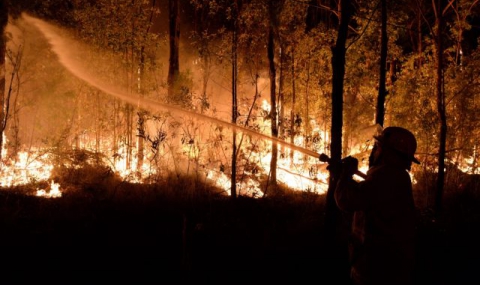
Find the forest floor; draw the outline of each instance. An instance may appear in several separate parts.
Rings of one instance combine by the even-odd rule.
[[[65,193],[61,198],[43,198],[34,196],[27,188],[0,189],[0,251],[2,260],[0,284],[141,284],[345,284],[343,267],[331,256],[332,245],[326,242],[323,230],[325,196],[302,192],[296,193],[284,193],[266,198],[257,199],[241,197],[235,201],[224,196],[212,194],[204,195],[164,195],[160,188],[142,189],[137,185],[123,184],[114,190],[100,191],[93,185]],[[453,284],[479,284],[480,253],[479,200],[469,197],[451,201],[450,211],[440,222],[428,217],[427,211],[419,210],[417,247],[416,284],[434,285]]]

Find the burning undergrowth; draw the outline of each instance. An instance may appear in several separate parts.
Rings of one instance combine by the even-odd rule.
[[[297,284],[308,284],[314,278],[327,273],[329,262],[325,257],[326,244],[324,238],[325,196],[305,191],[294,191],[279,187],[278,191],[260,199],[242,196],[234,200],[221,189],[199,180],[194,176],[179,176],[172,174],[152,184],[131,183],[112,171],[98,159],[94,152],[62,152],[61,161],[52,171],[52,178],[61,185],[63,195],[53,200],[35,196],[36,189],[49,187],[49,181],[0,188],[0,220],[2,252],[13,272],[41,270],[46,273],[54,267],[57,273],[48,277],[50,281],[76,275],[84,282],[98,276],[122,283],[172,282],[176,284],[189,284],[200,280],[214,284],[224,284],[225,280],[235,278],[241,283],[256,281],[286,281]],[[477,209],[480,197],[457,193],[449,196],[444,215],[435,221],[424,208],[418,211],[418,265],[417,280],[422,284],[443,284],[431,280],[457,280],[460,273],[464,279],[473,275],[466,268],[471,262],[472,254],[480,252],[475,244],[478,237],[475,226],[480,221]],[[27,274],[15,274],[15,281],[20,282],[37,275]]]
[[[154,71],[150,79],[156,83],[141,92],[135,88],[139,82],[133,69],[125,69],[123,55],[95,48],[80,42],[66,31],[38,19],[26,15],[17,22],[19,35],[11,45],[25,41],[25,57],[41,66],[46,72],[34,72],[30,80],[18,88],[19,99],[25,107],[15,113],[14,119],[16,123],[6,131],[6,135],[11,141],[11,156],[4,163],[13,169],[4,171],[17,180],[7,181],[1,185],[10,186],[44,182],[39,189],[48,194],[49,189],[58,185],[61,193],[66,194],[68,183],[79,183],[88,188],[90,175],[93,181],[116,180],[129,183],[155,184],[173,177],[193,176],[201,184],[213,184],[229,196],[232,185],[232,172],[235,171],[238,194],[258,198],[264,195],[273,172],[270,168],[272,148],[278,139],[279,157],[276,169],[276,181],[293,189],[321,194],[327,190],[327,171],[317,157],[310,157],[300,151],[307,151],[314,154],[318,151],[325,151],[328,138],[324,125],[321,129],[313,119],[310,125],[314,139],[307,139],[299,122],[289,135],[296,137],[274,138],[270,136],[271,130],[270,106],[267,101],[260,98],[261,94],[246,87],[241,93],[238,123],[229,124],[228,105],[224,99],[204,105],[191,78],[187,75],[181,92],[187,92],[192,98],[188,109],[179,108],[173,104],[167,104],[165,83],[159,82]],[[235,169],[232,169],[232,133],[236,129],[238,137]],[[212,97],[229,98],[228,92],[217,93],[213,90],[208,92]],[[17,166],[19,152],[27,158],[24,164]],[[18,169],[25,170],[22,179],[17,178]],[[44,174],[38,177],[32,174],[44,168]],[[81,171],[94,172],[99,174],[77,174]],[[259,91],[265,88],[262,83],[257,83]],[[289,146],[297,148],[300,152],[292,150]]]

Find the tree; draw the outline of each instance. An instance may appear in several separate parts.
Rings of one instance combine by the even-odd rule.
[[[278,139],[278,128],[277,124],[278,118],[276,94],[276,77],[277,79],[275,60],[275,39],[278,34],[278,20],[277,18],[281,8],[282,3],[279,1],[276,2],[270,1],[268,2],[269,20],[268,37],[267,50],[269,65],[270,93],[270,101],[271,109],[270,113],[271,125],[271,136]],[[272,142],[272,154],[270,166],[270,178],[269,184],[273,186],[277,185],[277,174],[276,174],[278,151],[278,145],[274,142]]]
[[[238,60],[238,40],[237,36],[238,30],[238,1],[237,0],[233,3],[232,12],[232,19],[233,23],[232,34],[232,51],[231,55],[232,57],[232,123],[235,124],[237,123],[238,111],[237,86],[238,74],[237,58]],[[235,129],[232,132],[232,167],[231,176],[231,196],[234,200],[237,196],[236,182],[237,162],[237,143],[236,139],[237,133]]]
[[[446,14],[448,10],[453,10],[457,16],[456,18],[459,25],[462,25],[466,16],[461,17],[459,14],[460,9],[456,9],[453,1],[447,2],[440,0],[435,1],[437,2],[432,1],[432,4],[435,17],[435,25],[431,32],[434,38],[435,50],[435,92],[437,103],[437,114],[439,119],[438,144],[438,171],[436,187],[435,203],[434,208],[437,215],[441,214],[443,206],[442,203],[445,184],[445,162],[446,158],[448,122],[447,121],[447,108],[444,73],[445,65],[445,50]],[[479,1],[472,1],[469,5],[467,0],[466,10],[468,14]],[[457,33],[461,40],[463,28]],[[456,55],[454,60],[452,61],[455,66],[458,62]]]
[[[348,278],[348,271],[347,246],[345,238],[336,236],[336,232],[339,221],[342,223],[342,219],[340,211],[336,205],[334,197],[335,188],[339,173],[338,165],[342,157],[342,136],[343,114],[343,92],[345,69],[346,43],[348,34],[349,23],[352,16],[352,4],[350,0],[341,0],[338,8],[339,18],[339,22],[337,39],[335,44],[332,48],[332,114],[331,137],[331,151],[330,160],[331,158],[329,185],[327,192],[326,203],[325,229],[327,237],[327,241],[330,245],[337,262],[339,269],[347,270],[344,272]]]
[[[146,57],[147,57],[146,52],[150,32],[153,22],[154,15],[156,11],[156,0],[151,0],[150,13],[146,24],[145,31],[143,35],[143,39],[139,42],[138,69],[138,89],[137,91],[142,99],[145,95],[146,91],[144,85],[146,85],[145,80],[146,66],[148,65]],[[144,147],[145,133],[146,131],[145,126],[146,114],[146,110],[139,108],[137,112],[137,171],[141,171],[143,166],[144,158]],[[142,10],[143,6],[139,6],[138,10]],[[142,13],[139,11],[139,19]]]
[[[178,90],[176,86],[178,82],[180,70],[179,63],[179,48],[180,36],[179,13],[179,0],[169,0],[169,51],[170,49],[169,58],[169,64],[167,84],[168,84],[168,98],[169,102],[178,104],[182,104],[182,100],[181,95],[177,94]]]
[[[7,121],[6,106],[5,89],[6,85],[5,70],[6,43],[7,39],[5,34],[5,30],[8,22],[8,9],[6,0],[1,0],[0,3],[0,159],[2,159],[3,141],[3,133],[5,129]]]
[[[436,86],[435,90],[437,101],[437,110],[440,124],[439,127],[439,140],[438,163],[437,190],[435,202],[435,213],[440,214],[442,207],[442,200],[444,188],[445,162],[446,141],[447,135],[447,122],[444,87],[444,77],[443,73],[444,65],[444,44],[443,42],[445,5],[443,0],[438,0],[435,5],[433,1],[435,16],[435,29],[433,32],[436,49],[435,57],[436,73],[435,79]]]
[[[438,136],[438,156],[437,160],[438,164],[437,171],[438,169],[437,177],[434,210],[438,216],[442,211],[442,202],[445,183],[445,165],[447,141],[447,132],[448,128],[446,108],[445,80],[444,76],[445,62],[445,39],[446,27],[445,23],[447,10],[452,9],[453,2],[446,3],[442,0],[432,2],[432,8],[434,13],[435,19],[434,27],[429,30],[432,35],[435,48],[435,54],[434,58],[435,68],[435,89],[437,112],[439,125]]]
[[[285,139],[289,139],[290,144],[295,144],[295,137],[299,134],[299,130],[301,126],[299,113],[297,103],[297,77],[301,72],[296,73],[298,68],[297,53],[301,53],[299,57],[302,59],[303,49],[302,42],[308,42],[306,38],[314,38],[318,41],[318,37],[310,35],[304,30],[310,30],[314,29],[313,22],[310,28],[305,28],[312,18],[312,22],[316,17],[317,9],[311,9],[312,3],[305,7],[291,1],[286,1],[282,3],[283,8],[280,11],[278,17],[278,40],[280,47],[280,66],[278,98],[278,103],[280,107],[278,130],[279,136]],[[294,162],[294,151],[290,151],[289,155],[292,166]],[[289,114],[285,114],[288,108],[290,108]],[[309,46],[304,49],[314,48]],[[304,18],[307,12],[307,19]]]
[[[377,102],[376,115],[375,120],[378,125],[383,126],[384,122],[385,108],[385,98],[387,94],[386,85],[386,67],[388,46],[387,25],[387,5],[386,0],[381,0],[381,46],[380,65],[379,88]]]

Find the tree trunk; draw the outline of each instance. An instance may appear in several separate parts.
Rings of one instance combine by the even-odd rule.
[[[177,97],[175,93],[175,84],[178,78],[179,72],[179,42],[180,38],[179,19],[179,0],[169,0],[169,44],[170,48],[169,63],[168,77],[167,81],[168,85],[168,100],[171,102],[179,103]]]
[[[387,15],[386,0],[382,0],[381,3],[381,51],[380,64],[379,87],[379,91],[377,100],[377,104],[375,122],[383,127],[384,123],[385,109],[385,99],[387,94],[386,87],[386,71],[387,51],[388,47],[387,26]]]
[[[350,0],[342,0],[340,3],[340,22],[336,44],[332,49],[332,113],[331,136],[331,153],[330,157],[333,162],[339,162],[342,157],[342,136],[343,114],[343,91],[345,68],[346,43],[348,28],[348,23],[351,17],[350,6]],[[334,198],[334,193],[336,178],[338,174],[335,167],[330,167],[330,171],[329,188],[327,194],[327,201],[326,224],[329,233],[333,233],[336,223],[338,210]]]
[[[292,88],[292,103],[290,117],[290,142],[293,146],[295,142],[295,117],[296,95],[296,84],[295,77],[296,79],[295,66],[295,49],[296,48],[292,47],[292,53],[291,58],[292,56],[291,68],[292,76],[291,74],[292,82],[291,80]],[[294,159],[294,152],[290,150],[290,160],[292,165],[293,165]]]
[[[144,41],[140,49],[139,59],[138,82],[138,91],[140,98],[143,98],[145,94],[144,82],[145,68],[145,50],[146,40],[150,32],[150,28],[153,22],[153,18],[156,4],[156,0],[151,0],[151,9],[149,19],[149,24],[147,28],[143,37]],[[145,127],[146,111],[138,106],[137,133],[137,170],[141,176],[142,167],[144,162],[144,153]]]
[[[127,103],[125,103],[125,118],[126,122],[125,137],[125,158],[126,162],[125,166],[125,170],[129,171],[132,167],[132,158],[133,136],[134,127],[133,122],[133,114],[134,108],[131,104]]]
[[[142,168],[144,161],[144,150],[145,128],[145,119],[146,111],[138,106],[137,107],[137,163],[136,168],[140,175],[141,174]],[[144,82],[145,64],[145,58],[144,45],[140,50],[140,60],[138,76],[138,91],[140,98],[143,98],[145,94],[145,90],[143,86]]]
[[[5,31],[8,21],[8,13],[6,1],[0,1],[0,127],[1,125],[0,134],[0,160],[2,159],[3,141],[3,133],[5,129],[6,124],[5,103],[5,96],[6,76],[5,64],[6,42]]]
[[[437,46],[435,58],[436,58],[436,87],[435,91],[437,99],[437,109],[440,122],[439,135],[438,169],[437,186],[435,200],[435,212],[437,215],[441,213],[442,209],[442,201],[444,188],[445,164],[446,139],[447,135],[447,122],[445,106],[445,96],[443,88],[444,81],[443,78],[443,38],[442,34],[444,23],[443,14],[442,16],[443,9],[442,0],[437,0],[436,26],[437,28],[435,37],[435,41]]]
[[[134,107],[128,103],[124,103],[125,125],[124,133],[123,140],[124,138],[124,143],[125,167],[127,171],[131,169],[133,140],[133,111]],[[131,91],[132,85],[132,81],[131,74],[134,74],[132,70],[130,70],[134,68],[127,66],[125,68],[125,80],[128,84],[128,90]],[[133,63],[133,45],[129,51],[128,46],[125,51],[125,62],[129,63]]]
[[[279,133],[282,140],[285,140],[285,124],[284,120],[285,116],[284,101],[284,68],[285,62],[284,47],[282,46],[280,50],[279,82],[278,99],[279,112],[278,117],[278,133]],[[282,146],[281,153],[285,153],[285,151],[283,147]]]
[[[115,98],[113,100],[114,109],[113,118],[113,149],[112,147],[114,164],[115,166],[118,159],[119,145],[120,136],[121,132],[120,127],[120,111],[122,103],[119,99]],[[97,143],[98,146],[101,150],[100,144],[101,143]]]
[[[232,39],[232,124],[236,125],[238,113],[237,90],[237,75],[238,77],[237,68],[237,47],[238,43],[237,34],[237,23],[238,25],[237,17],[238,13],[237,8],[237,0],[233,4],[233,22],[234,20]],[[231,187],[231,195],[232,199],[237,199],[236,178],[236,165],[237,153],[236,136],[237,134],[235,128],[232,131],[232,156]]]
[[[351,0],[341,0],[339,6],[339,21],[338,34],[335,46],[332,49],[332,113],[331,136],[331,164],[329,168],[330,174],[326,200],[325,229],[326,239],[330,253],[332,270],[328,270],[333,274],[338,273],[339,275],[333,276],[336,280],[343,279],[348,279],[349,264],[348,263],[348,252],[346,236],[338,235],[337,230],[343,227],[348,227],[342,214],[336,205],[334,194],[336,184],[339,173],[338,166],[341,160],[342,140],[343,110],[343,92],[345,69],[346,43],[348,31],[348,25],[352,15]]]
[[[276,72],[274,58],[275,48],[273,23],[270,23],[269,33],[268,38],[268,52],[269,66],[270,86],[271,114],[270,112],[271,126],[271,133],[272,137],[276,138],[278,137],[277,118],[276,90]],[[277,185],[276,179],[277,177],[276,173],[277,163],[278,147],[277,143],[272,141],[272,155],[270,165],[270,174],[269,185]]]
[[[305,120],[304,124],[305,128],[305,132],[304,147],[307,148],[309,147],[309,138],[311,130],[310,126],[311,126],[309,118],[309,103],[310,73],[310,59],[311,55],[309,55],[309,57],[306,62],[306,72],[305,93]],[[306,159],[307,155],[305,155]]]

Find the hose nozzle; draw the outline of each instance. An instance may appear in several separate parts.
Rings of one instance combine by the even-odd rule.
[[[329,156],[324,153],[322,153],[321,155],[320,153],[319,159],[320,161],[325,162],[329,164],[331,163],[331,158]],[[354,174],[364,179],[366,179],[367,175],[359,170],[357,170]]]

